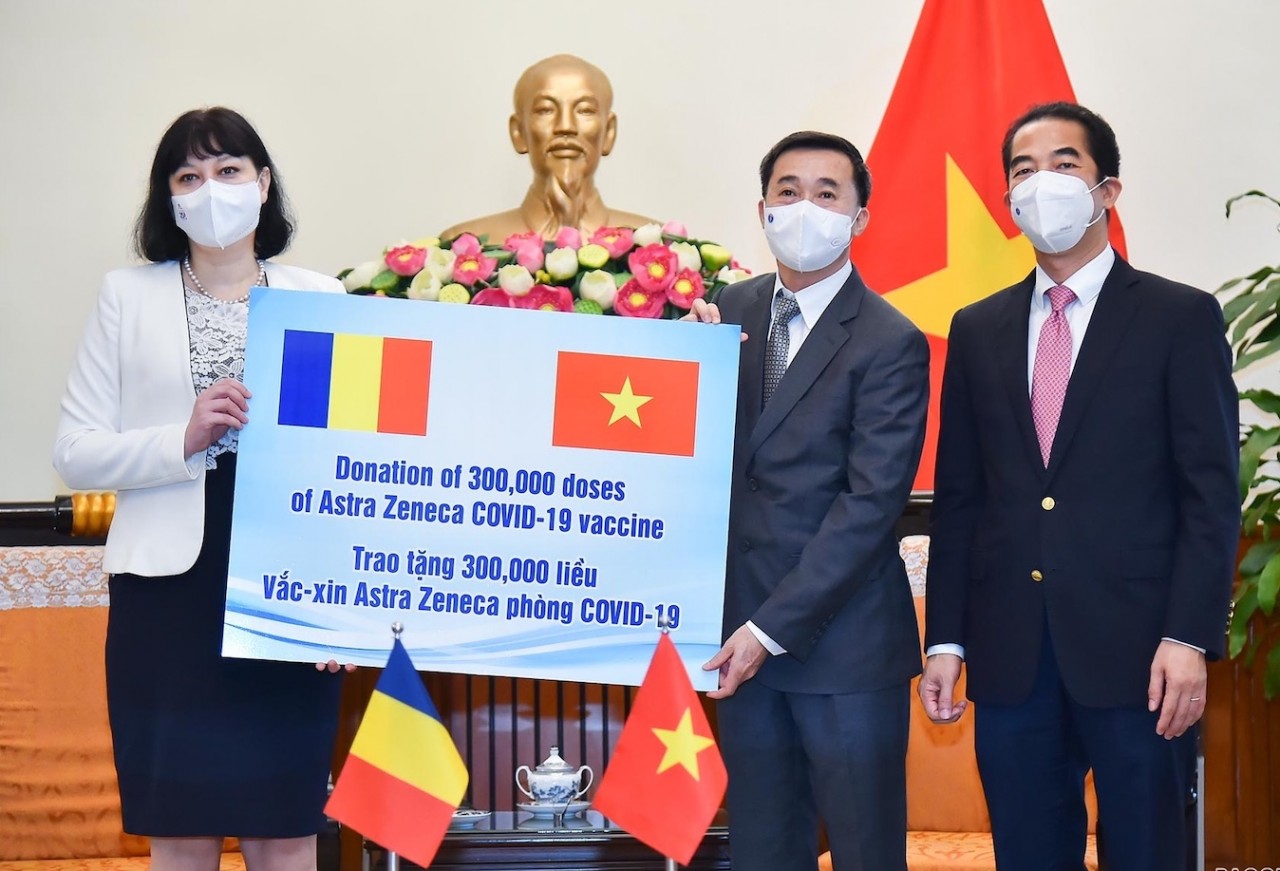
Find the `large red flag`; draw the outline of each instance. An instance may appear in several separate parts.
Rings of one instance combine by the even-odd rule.
[[[643,843],[681,864],[688,865],[720,806],[727,786],[727,773],[698,698],[670,637],[663,633],[595,797],[595,807]]]
[[[1034,267],[1034,251],[1013,223],[1003,197],[1007,187],[999,154],[1008,124],[1035,103],[1076,99],[1041,0],[926,0],[884,117],[867,159],[874,181],[870,225],[855,245],[853,257],[868,285],[882,293],[928,335],[932,354],[929,432],[915,487],[932,490],[942,368],[951,316],[959,309],[1023,278]],[[1124,254],[1123,228],[1113,213],[1110,224],[1111,243]]]

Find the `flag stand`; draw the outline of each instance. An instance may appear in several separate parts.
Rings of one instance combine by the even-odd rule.
[[[387,851],[386,871],[400,871],[400,858],[398,853],[392,850]],[[403,630],[403,624],[397,621],[390,624],[394,639],[400,640]]]
[[[662,635],[670,635],[670,620],[665,613],[658,618],[657,625]],[[664,857],[664,871],[678,871],[679,867],[679,863],[675,860],[669,857]]]

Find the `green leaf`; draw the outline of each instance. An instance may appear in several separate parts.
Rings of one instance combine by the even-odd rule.
[[[1255,282],[1244,289],[1237,295],[1223,305],[1223,313],[1224,321],[1229,325],[1234,323],[1235,319],[1252,305],[1255,300],[1254,292]],[[1233,281],[1223,286],[1219,291],[1226,291],[1246,279],[1234,279]]]
[[[1270,701],[1280,694],[1280,644],[1275,644],[1267,655],[1267,666],[1264,681],[1264,696]]]
[[[1258,581],[1258,591],[1257,596],[1260,608],[1267,616],[1271,616],[1275,608],[1277,593],[1280,589],[1280,556],[1273,556],[1268,562],[1260,574]]]
[[[1280,439],[1280,427],[1274,428],[1255,428],[1249,435],[1240,449],[1240,472],[1241,500],[1245,498],[1252,484],[1263,456],[1264,452],[1275,446]]]
[[[1251,302],[1245,311],[1232,319],[1233,327],[1231,341],[1233,345],[1241,341],[1254,326],[1263,318],[1269,315],[1274,319],[1276,305],[1280,298],[1280,278],[1274,279],[1247,297]]]
[[[1264,389],[1249,389],[1240,392],[1240,400],[1250,402],[1263,411],[1267,413],[1280,415],[1280,394]]]
[[[1237,599],[1228,631],[1228,653],[1230,658],[1237,658],[1244,649],[1248,636],[1248,624],[1258,607],[1256,592],[1256,586],[1242,586],[1237,595]]]
[[[1243,576],[1251,576],[1259,574],[1271,558],[1280,552],[1280,540],[1258,542],[1253,544],[1246,553],[1239,565],[1239,574]]]
[[[1273,320],[1261,329],[1253,338],[1254,343],[1260,343],[1269,341],[1277,336],[1280,336],[1280,317],[1271,319]]]
[[[389,292],[396,287],[400,280],[400,276],[388,269],[377,274],[369,284],[376,291],[380,290],[385,292]]]
[[[1254,189],[1235,196],[1225,202],[1226,216],[1230,218],[1232,207],[1237,201],[1252,197],[1258,197],[1268,200],[1280,207],[1280,201],[1273,197],[1259,190]]]
[[[1238,355],[1233,371],[1243,371],[1255,363],[1280,351],[1280,336],[1264,343],[1255,344],[1247,341],[1240,349],[1249,348],[1247,352]]]

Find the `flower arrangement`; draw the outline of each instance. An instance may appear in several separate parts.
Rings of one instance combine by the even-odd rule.
[[[496,247],[485,238],[466,233],[450,241],[430,237],[389,247],[382,256],[338,274],[349,293],[514,308],[652,318],[678,318],[686,313],[697,298],[713,301],[723,287],[748,276],[725,248],[712,242],[690,239],[684,226],[671,221],[664,225],[648,224],[638,228],[602,227],[587,237],[574,228],[563,228],[553,241],[544,241],[538,233],[513,234]]]

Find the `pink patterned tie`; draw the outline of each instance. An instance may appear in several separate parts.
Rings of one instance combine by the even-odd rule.
[[[1046,291],[1053,311],[1042,327],[1039,336],[1033,370],[1031,397],[1032,412],[1044,465],[1048,466],[1052,447],[1071,373],[1072,339],[1070,327],[1063,310],[1078,297],[1067,287],[1058,284]]]

